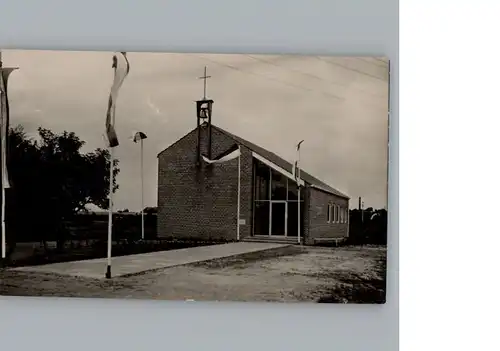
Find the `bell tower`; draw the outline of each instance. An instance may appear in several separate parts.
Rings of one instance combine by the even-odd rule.
[[[204,80],[204,90],[203,99],[196,101],[197,115],[197,128],[198,132],[197,153],[197,161],[196,163],[199,168],[201,165],[201,126],[206,123],[207,133],[208,139],[207,156],[210,160],[212,156],[211,152],[212,150],[212,127],[211,123],[212,111],[213,100],[207,98],[206,91],[206,87],[207,79],[212,77],[207,75],[207,67],[205,66],[204,72],[203,76],[198,78]]]

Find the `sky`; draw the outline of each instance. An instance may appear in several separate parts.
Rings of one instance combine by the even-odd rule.
[[[134,131],[143,131],[148,137],[144,142],[145,206],[157,206],[157,154],[196,127],[196,100],[203,98],[203,75],[205,65],[211,78],[207,80],[207,96],[214,100],[212,123],[228,131],[265,148],[292,162],[295,156],[295,146],[301,139],[301,168],[351,197],[350,208],[358,207],[358,197],[363,197],[364,207],[387,208],[388,116],[388,60],[380,57],[321,57],[317,56],[144,53],[129,52],[127,56],[130,63],[130,71],[118,95],[115,126],[120,143],[114,152],[120,163],[120,173],[117,178],[120,188],[115,196],[115,208],[137,211],[141,208],[140,147],[129,139]],[[29,51],[3,50],[3,67],[20,67],[9,77],[10,126],[22,125],[30,136],[35,136],[39,125],[57,132],[71,131],[87,142],[82,152],[107,147],[104,138],[106,108],[113,77],[112,52]]]

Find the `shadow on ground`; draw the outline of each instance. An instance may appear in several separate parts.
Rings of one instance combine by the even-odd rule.
[[[370,304],[384,304],[386,301],[386,257],[378,258],[377,270],[379,274],[367,276],[356,272],[339,272],[335,273],[335,280],[339,282],[333,287],[326,287],[322,297],[319,298],[317,302],[322,303],[347,303]]]
[[[276,248],[243,254],[206,261],[199,262],[187,265],[191,267],[198,267],[208,269],[218,269],[230,267],[234,269],[244,269],[256,262],[270,259],[274,259],[282,257],[298,255],[306,252],[303,247],[290,245],[280,248]]]

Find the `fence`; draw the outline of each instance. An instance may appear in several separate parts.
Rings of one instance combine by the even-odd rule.
[[[67,240],[106,240],[108,231],[108,215],[104,213],[102,214],[90,214],[76,215],[70,220],[59,223],[48,223],[36,216],[26,216],[24,223],[13,223],[7,230],[7,234],[18,243],[24,242],[51,241],[57,241],[61,230],[64,230],[64,238]],[[141,214],[117,213],[113,215],[113,236],[115,240],[126,239],[137,239],[141,238]],[[154,239],[157,237],[156,232],[156,226],[157,218],[156,214],[145,214],[145,239]]]

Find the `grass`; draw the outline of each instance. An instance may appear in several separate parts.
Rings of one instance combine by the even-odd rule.
[[[377,261],[375,274],[366,275],[355,272],[337,272],[334,278],[338,283],[331,287],[326,287],[317,302],[320,303],[348,303],[371,304],[384,304],[386,300],[386,258],[381,256]]]
[[[122,277],[110,280],[104,280],[62,276],[51,274],[5,270],[0,270],[0,294],[23,296],[66,296],[89,297],[141,298],[158,298],[166,300],[192,298],[198,300],[237,301],[283,301],[325,303],[364,303],[376,304],[385,303],[386,280],[385,276],[386,260],[386,248],[381,246],[326,248],[290,246],[274,249],[164,269],[149,270],[130,277]]]
[[[325,281],[322,285],[316,286],[310,290],[310,294],[317,303],[346,303],[369,304],[384,304],[386,300],[386,250],[379,250],[382,246],[375,245],[363,246],[353,246],[338,248],[338,252],[349,253],[355,256],[339,256],[339,260],[332,265],[323,267],[319,270],[308,272],[282,272],[282,276],[302,275]],[[192,264],[189,266],[216,270],[229,267],[233,269],[244,269],[259,261],[270,260],[282,257],[289,257],[305,253],[308,250],[294,245],[276,250],[268,250]],[[342,264],[353,260],[364,262],[362,271],[352,268],[342,268]]]
[[[280,274],[284,276],[302,275],[324,281],[323,285],[315,286],[311,293],[317,303],[347,303],[370,304],[384,304],[386,300],[386,250],[379,250],[379,245],[371,245],[362,247],[354,246],[339,248],[339,251],[355,253],[353,257],[364,262],[363,270],[349,269],[340,268],[343,263],[352,259],[339,257],[339,261],[332,266],[324,267],[318,271],[310,272],[284,272]],[[307,249],[295,246],[291,246],[283,248],[250,253],[236,256],[195,263],[189,266],[216,270],[228,267],[235,269],[245,269],[255,262],[298,255],[307,252]]]
[[[279,257],[297,255],[303,253],[303,249],[301,247],[289,245],[285,247],[259,251],[227,257],[206,261],[198,262],[188,265],[192,267],[200,267],[210,269],[219,269],[229,267],[237,269],[242,269],[255,262],[270,259],[274,259]]]

